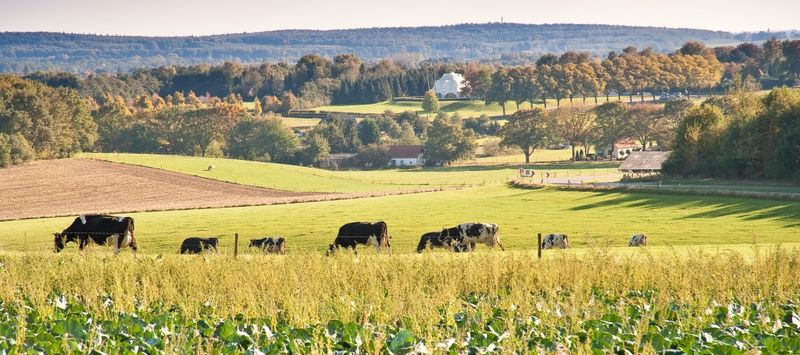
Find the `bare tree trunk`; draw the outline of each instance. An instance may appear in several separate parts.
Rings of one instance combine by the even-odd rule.
[[[505,105],[506,105],[504,101],[502,104],[501,103],[503,117],[507,116],[506,115],[506,109]]]
[[[572,158],[573,159],[571,159],[573,163],[576,161],[575,154],[575,149],[576,149],[574,144],[572,143],[571,142]]]
[[[529,164],[530,162],[530,156],[532,155],[533,151],[529,149],[523,149],[523,152],[525,156],[525,164]]]

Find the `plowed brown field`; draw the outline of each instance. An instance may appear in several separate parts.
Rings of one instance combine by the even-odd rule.
[[[0,169],[0,220],[93,213],[110,213],[161,210],[222,207],[300,202],[356,197],[352,195],[321,193],[303,193],[268,189],[234,184],[186,175],[152,168],[81,159],[63,159],[61,160],[39,161],[22,166]]]

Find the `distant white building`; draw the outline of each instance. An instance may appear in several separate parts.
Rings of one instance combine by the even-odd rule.
[[[452,72],[441,75],[443,76],[435,82],[433,89],[438,98],[444,98],[453,99],[462,97],[461,90],[466,86],[464,77],[460,74]]]
[[[425,164],[425,161],[423,157],[423,147],[420,145],[394,145],[389,147],[388,151],[390,160],[389,159],[388,165],[393,167],[416,166],[420,166]]]

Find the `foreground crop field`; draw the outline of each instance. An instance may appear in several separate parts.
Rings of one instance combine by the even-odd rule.
[[[800,350],[800,250],[754,247],[749,254],[691,252],[685,257],[651,253],[645,248],[624,256],[594,248],[579,256],[554,251],[541,261],[526,252],[384,256],[310,255],[276,257],[176,256],[151,257],[54,255],[49,253],[0,253],[0,351],[85,352],[100,351],[110,353],[125,351],[168,352],[328,352],[333,350],[364,353],[425,351],[465,353],[592,352],[662,353],[666,351],[729,353],[753,351],[794,353]]]

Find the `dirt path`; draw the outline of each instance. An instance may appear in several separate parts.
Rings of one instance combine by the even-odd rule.
[[[238,206],[276,204],[367,197],[420,191],[347,194],[290,192],[235,184],[191,176],[158,169],[83,159],[63,159],[35,162],[22,166],[0,169],[0,220],[5,220],[96,213],[110,213]]]

